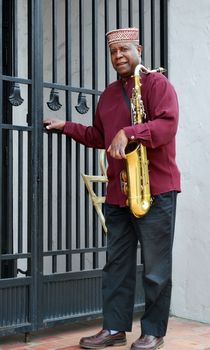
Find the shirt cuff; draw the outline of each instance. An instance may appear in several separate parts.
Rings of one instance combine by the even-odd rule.
[[[73,123],[66,121],[63,129],[63,134],[68,135],[71,129],[71,124]]]
[[[130,140],[134,140],[136,139],[136,135],[135,128],[134,126],[127,126],[129,127],[124,127],[123,129],[125,133],[127,138]]]

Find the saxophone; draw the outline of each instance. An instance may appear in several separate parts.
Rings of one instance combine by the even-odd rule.
[[[145,215],[149,210],[152,204],[152,200],[150,190],[149,172],[148,165],[147,152],[146,147],[137,141],[130,141],[127,145],[125,151],[126,157],[125,161],[126,169],[121,172],[121,180],[123,191],[127,197],[127,204],[130,208],[135,217],[139,218]],[[138,64],[135,69],[134,76],[134,87],[132,92],[131,101],[131,109],[133,126],[138,123],[142,123],[146,117],[143,102],[141,95],[141,72],[146,74],[156,72],[163,72],[166,70],[161,67],[153,70],[150,70],[142,65]]]

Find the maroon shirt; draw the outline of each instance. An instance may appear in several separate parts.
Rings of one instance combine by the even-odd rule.
[[[138,139],[141,143],[147,147],[147,154],[149,162],[149,169],[151,192],[152,196],[170,191],[180,191],[180,173],[176,165],[175,136],[177,131],[178,121],[178,105],[176,93],[173,87],[164,75],[157,73],[151,73],[149,74],[142,74],[142,85],[141,89],[142,97],[147,118],[146,122],[134,125],[131,125],[131,119],[130,112],[123,93],[121,80],[115,81],[107,87],[100,97],[97,108],[93,126],[86,126],[72,122],[66,122],[63,133],[88,147],[103,149],[107,149],[118,131],[123,128],[126,134],[129,139]],[[108,180],[106,199],[107,203],[125,206],[126,196],[122,193],[120,181],[120,171],[125,168],[124,160],[117,160],[113,158],[107,152],[108,167],[107,172]],[[125,86],[128,96],[131,97],[133,85],[133,78],[129,78]]]

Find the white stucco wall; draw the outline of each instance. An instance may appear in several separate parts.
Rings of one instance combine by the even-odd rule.
[[[210,102],[210,0],[169,0],[169,77],[175,87],[178,94],[180,106],[180,121],[177,139],[177,158],[182,174],[182,192],[179,196],[178,200],[176,229],[174,247],[174,257],[173,274],[174,278],[172,303],[171,310],[174,315],[210,323],[210,225],[209,221],[210,215],[210,112],[209,106]]]

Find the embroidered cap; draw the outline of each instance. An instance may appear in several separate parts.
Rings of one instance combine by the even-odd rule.
[[[123,42],[134,42],[138,44],[139,44],[139,29],[137,28],[120,28],[122,29],[118,29],[107,32],[106,35],[108,43],[109,46],[114,43]]]

